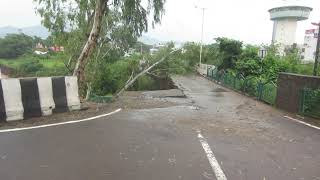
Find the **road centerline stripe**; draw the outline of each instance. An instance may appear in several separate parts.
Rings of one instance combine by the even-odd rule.
[[[215,175],[217,180],[227,180],[227,179],[217,160],[214,154],[206,140],[202,135],[200,131],[198,131],[198,138],[206,154],[213,171],[214,171]]]
[[[96,116],[79,120],[68,121],[64,122],[50,124],[35,126],[30,127],[18,128],[8,129],[0,130],[0,133],[9,132],[23,131],[24,130],[36,129],[48,127],[58,126],[68,124],[73,124],[87,121],[91,121],[96,119],[108,116],[116,113],[121,111],[122,109],[120,108],[114,111],[109,113]]]

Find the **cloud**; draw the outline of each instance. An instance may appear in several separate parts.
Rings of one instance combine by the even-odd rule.
[[[320,0],[289,1],[261,0],[207,0],[200,2],[205,9],[204,38],[206,43],[212,42],[214,38],[223,36],[236,39],[241,40],[247,43],[251,43],[258,44],[271,42],[273,22],[270,19],[268,11],[271,8],[283,5],[297,4],[310,6],[314,8],[309,20],[298,23],[297,40],[299,43],[303,43],[304,30],[310,28],[311,21],[317,21],[317,17],[320,17]],[[201,35],[201,21],[202,13],[200,9],[196,9],[194,5],[199,3],[199,0],[173,0],[171,1],[167,1],[166,8],[166,13],[160,25],[150,31],[148,35],[155,37],[160,37],[163,39],[170,39],[184,41],[200,41]]]
[[[246,43],[251,43],[258,44],[271,42],[272,34],[272,28],[273,24],[270,20],[268,10],[273,7],[292,4],[306,5],[314,8],[309,20],[298,23],[297,40],[299,43],[303,43],[304,30],[312,28],[311,22],[320,20],[320,0],[166,0],[166,11],[161,24],[156,26],[155,29],[149,28],[147,35],[160,40],[191,41],[200,41],[201,35],[201,28],[202,10],[195,8],[195,5],[205,7],[204,40],[207,43],[212,42],[214,38],[223,36],[244,41]],[[0,18],[1,16],[0,26],[5,26],[10,25],[20,27],[35,25],[40,24],[40,19],[35,13],[33,0],[0,0]]]

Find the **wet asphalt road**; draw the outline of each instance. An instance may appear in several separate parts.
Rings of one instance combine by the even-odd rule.
[[[175,77],[174,81],[183,89],[188,98],[184,99],[171,98],[167,100],[180,102],[180,105],[163,108],[132,110],[125,110],[110,116],[91,121],[52,127],[5,133],[0,133],[0,180],[102,180],[106,179],[125,180],[160,180],[183,179],[194,180],[217,179],[197,136],[198,129],[206,139],[228,180],[270,180],[316,180],[320,179],[320,131],[297,123],[284,118],[285,114],[263,104],[223,88],[201,77],[195,76],[189,77]]]

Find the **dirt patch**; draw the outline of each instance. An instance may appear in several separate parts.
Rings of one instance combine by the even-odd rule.
[[[143,95],[142,92],[134,91],[128,91],[123,94],[120,98],[115,101],[111,103],[98,103],[86,102],[81,105],[87,110],[60,113],[54,114],[50,116],[33,118],[28,119],[20,121],[12,122],[0,122],[0,129],[16,128],[47,124],[83,119],[111,112],[121,107],[123,110],[134,109],[143,109],[162,108],[174,106],[178,105],[178,103],[169,101],[165,99],[157,98],[148,98]]]

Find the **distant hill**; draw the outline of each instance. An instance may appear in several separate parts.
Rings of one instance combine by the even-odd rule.
[[[181,41],[176,41],[172,40],[174,41],[166,40],[161,40],[151,37],[147,35],[143,35],[137,40],[145,44],[150,45],[164,44],[169,42],[173,42],[177,48],[178,48],[182,47],[185,42]]]
[[[21,33],[21,32],[29,36],[35,36],[45,39],[50,35],[50,32],[44,27],[40,25],[36,25],[38,26],[32,26],[21,28],[10,26],[0,27],[0,37],[3,37],[7,35],[8,34],[14,34]],[[143,43],[148,45],[152,45],[166,43],[166,41],[159,40],[155,38],[151,37],[147,35],[143,35],[137,40]]]
[[[46,39],[50,34],[48,30],[44,27],[39,25],[37,26],[33,26],[21,28],[11,26],[1,27],[0,28],[0,37],[3,37],[7,35],[8,34],[12,34],[23,33],[29,36],[35,36],[39,37],[43,39]]]
[[[137,40],[145,44],[149,45],[153,45],[161,43],[162,43],[164,42],[157,39],[149,37],[145,35],[143,35]]]

